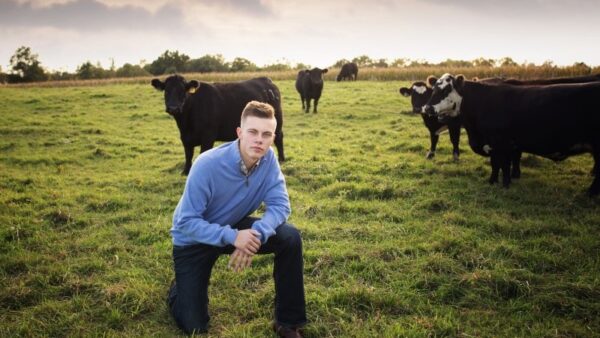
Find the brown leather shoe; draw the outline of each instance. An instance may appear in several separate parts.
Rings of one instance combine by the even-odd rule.
[[[288,327],[278,324],[274,322],[272,325],[273,329],[275,332],[279,337],[290,338],[303,338],[302,331],[300,328],[294,328]]]

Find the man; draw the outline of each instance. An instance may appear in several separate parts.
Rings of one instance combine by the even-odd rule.
[[[225,253],[230,254],[229,267],[237,272],[249,267],[255,254],[274,253],[275,313],[273,328],[281,337],[302,337],[300,329],[306,322],[303,276],[302,242],[298,230],[286,222],[291,210],[284,177],[271,147],[274,140],[276,124],[273,107],[265,103],[250,101],[242,112],[240,125],[237,129],[238,140],[227,143],[201,154],[193,164],[182,196],[174,212],[172,229],[175,280],[169,291],[168,302],[172,314],[178,326],[188,334],[207,332],[209,319],[208,308],[208,286],[212,268],[219,256]],[[248,216],[264,202],[266,209],[261,219]]]

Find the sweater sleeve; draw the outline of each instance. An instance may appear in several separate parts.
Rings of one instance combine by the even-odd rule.
[[[210,200],[214,186],[211,181],[210,168],[205,165],[200,164],[192,167],[187,180],[184,191],[174,214],[173,221],[173,228],[176,229],[189,240],[194,242],[207,244],[217,246],[233,245],[237,236],[237,230],[233,229],[228,225],[222,225],[206,221],[203,216]]]
[[[271,163],[269,163],[270,171],[268,174],[269,179],[269,184],[264,201],[266,209],[261,219],[257,220],[251,227],[260,233],[262,244],[266,243],[269,238],[274,235],[277,227],[285,222],[291,213],[291,209],[284,176],[274,155],[269,158]]]

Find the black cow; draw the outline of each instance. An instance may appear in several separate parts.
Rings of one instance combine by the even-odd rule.
[[[193,80],[188,82],[180,75],[171,75],[163,82],[158,79],[153,79],[151,83],[153,87],[164,92],[166,112],[174,117],[180,132],[180,136],[185,152],[185,166],[181,174],[187,175],[191,167],[194,147],[201,146],[201,152],[211,149],[216,141],[231,141],[237,138],[236,129],[239,125],[242,110],[249,101],[255,100],[273,105],[277,122],[276,133],[274,142],[277,148],[279,161],[284,161],[283,134],[282,128],[283,118],[279,88],[268,78],[262,77],[240,82],[218,83],[211,84]]]
[[[459,145],[461,124],[460,117],[450,118],[443,122],[445,123],[440,122],[436,116],[421,114],[424,123],[430,134],[430,148],[426,155],[426,159],[433,159],[435,155],[437,145],[440,133],[448,129],[450,135],[450,139],[453,146],[453,160],[458,161],[460,153]],[[421,113],[422,108],[427,102],[431,96],[432,90],[425,82],[417,81],[412,84],[410,88],[402,87],[399,91],[401,95],[411,98],[412,109],[414,113]],[[428,81],[434,80],[435,83],[436,78],[429,76]]]
[[[358,72],[358,67],[356,63],[347,63],[342,66],[342,67],[336,79],[338,82],[344,80],[356,81],[357,80]]]
[[[301,97],[302,107],[307,114],[310,109],[310,100],[313,99],[314,103],[313,113],[317,113],[317,106],[323,90],[323,74],[327,73],[328,69],[314,68],[310,70],[302,70],[298,72],[296,83],[296,88]]]
[[[515,148],[557,161],[563,160],[570,156],[591,152],[594,158],[594,179],[589,189],[591,196],[600,194],[600,132],[600,113],[595,111],[600,93],[600,82],[549,85],[545,86],[517,86],[505,84],[487,84],[478,82],[466,81],[463,76],[455,77],[446,73],[434,84],[432,96],[423,109],[425,113],[440,116],[462,116],[463,124],[470,138],[473,132],[482,136],[492,150],[491,154],[492,170],[501,168],[503,172],[503,186],[508,187],[511,181],[509,170],[511,153]]]

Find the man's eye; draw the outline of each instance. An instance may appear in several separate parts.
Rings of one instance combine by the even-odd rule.
[[[255,130],[248,130],[248,133],[252,135],[256,135],[259,133]]]

